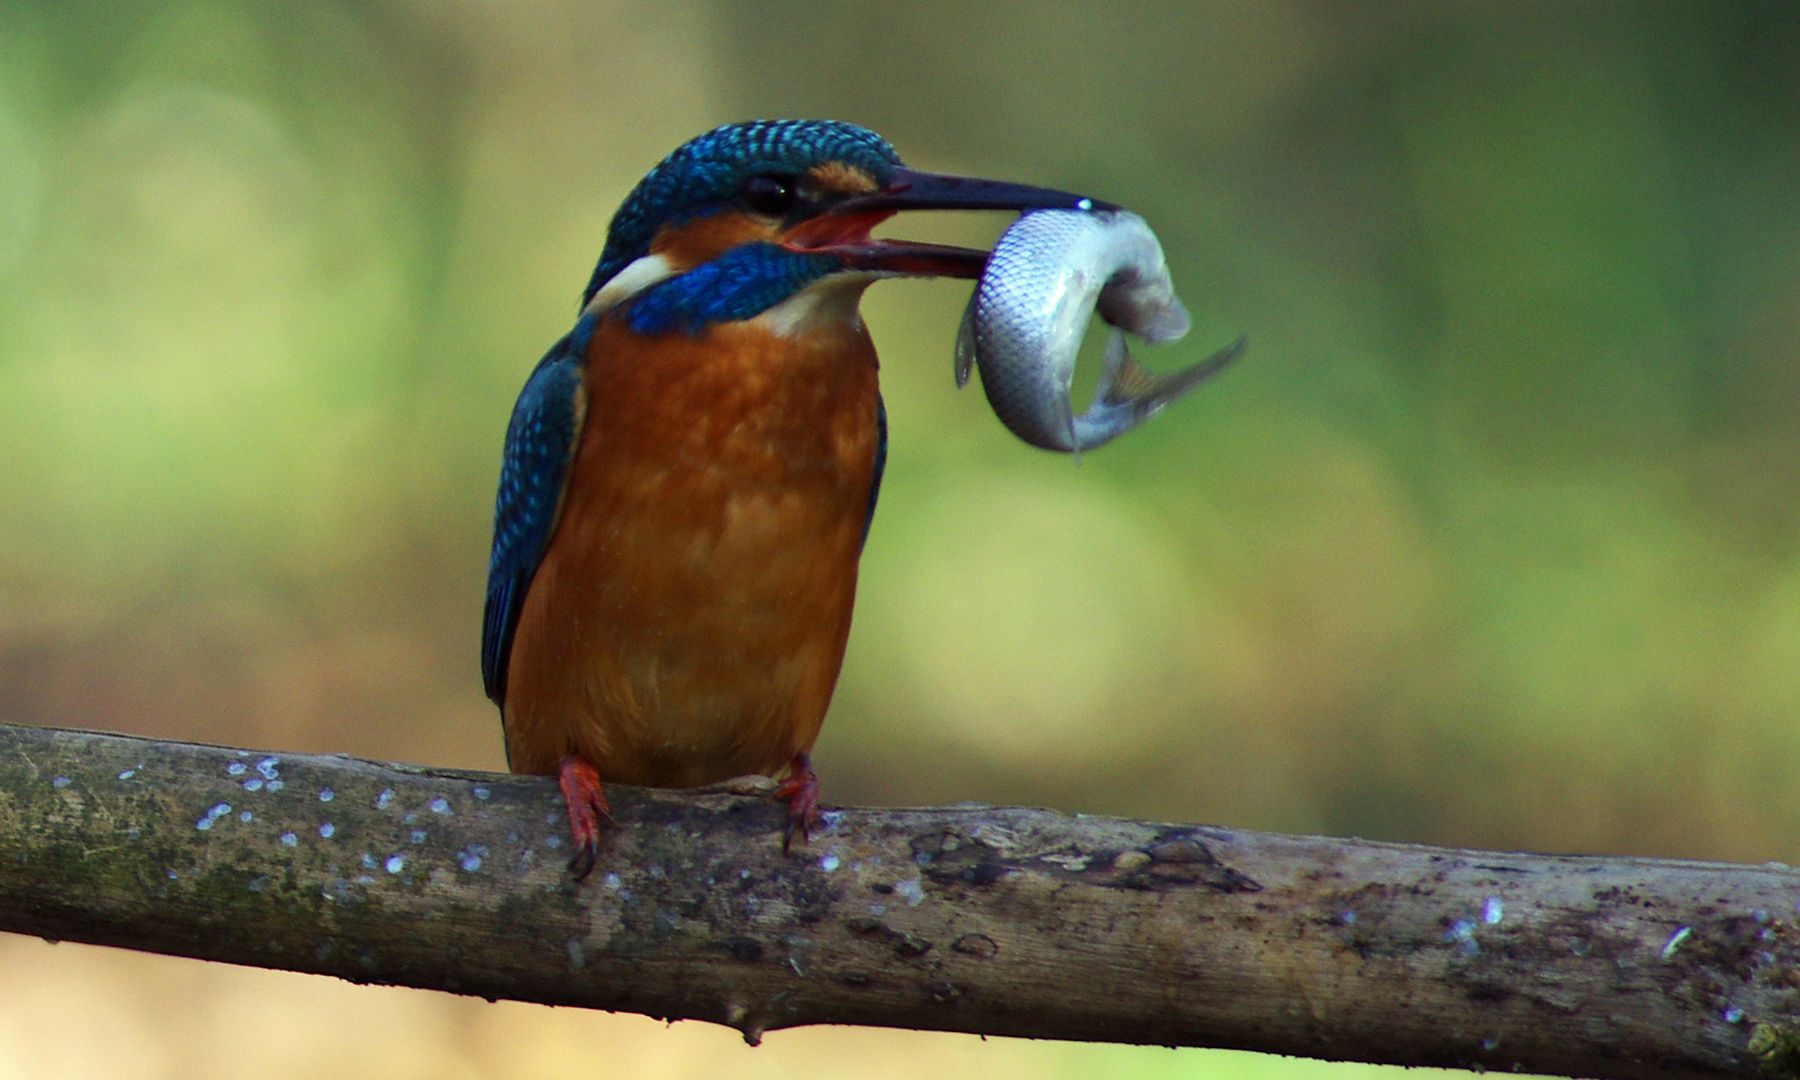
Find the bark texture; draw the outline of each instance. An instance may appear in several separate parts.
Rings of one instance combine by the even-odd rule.
[[[1239,1048],[1321,1058],[1623,1078],[1800,1075],[1800,873],[1786,866],[1520,855],[1280,835],[969,805],[930,809],[833,811],[811,843],[781,855],[782,809],[756,781],[695,793],[609,789],[616,817],[597,870],[581,885],[567,875],[566,821],[554,783],[541,778],[422,769],[337,757],[273,754],[71,731],[0,727],[0,929],[349,979],[732,1024],[754,1043],[764,1030],[810,1023],[846,1023],[1067,1039]]]

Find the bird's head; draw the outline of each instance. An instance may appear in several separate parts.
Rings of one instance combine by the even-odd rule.
[[[871,229],[900,211],[912,209],[1103,209],[1111,206],[1081,196],[1023,185],[927,173],[906,168],[886,139],[867,129],[836,121],[756,121],[723,126],[679,146],[636,186],[613,218],[605,248],[583,298],[585,312],[596,313],[624,305],[633,330],[645,333],[698,330],[714,322],[751,318],[816,285],[841,282],[849,289],[852,306],[863,285],[879,276],[980,276],[987,254],[979,250],[871,237]]]

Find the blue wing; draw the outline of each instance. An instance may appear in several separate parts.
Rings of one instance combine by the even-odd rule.
[[[592,317],[586,317],[548,352],[531,373],[516,403],[508,427],[496,501],[493,544],[490,561],[482,642],[482,671],[487,695],[498,705],[504,705],[509,658],[518,619],[530,584],[556,527],[569,465],[579,438],[582,414],[577,401],[582,382],[582,357],[593,328]]]
[[[874,461],[873,473],[863,539],[865,545],[872,523],[885,470],[888,448],[888,420],[884,401],[877,391],[877,434],[878,438]]]

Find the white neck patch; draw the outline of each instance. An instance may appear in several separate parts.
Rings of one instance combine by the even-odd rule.
[[[647,288],[674,275],[675,269],[662,255],[652,254],[637,259],[618,272],[596,293],[583,310],[582,315],[602,313],[633,297]]]
[[[883,275],[863,272],[838,272],[814,282],[753,318],[752,322],[783,338],[803,337],[836,322],[860,329],[862,324],[859,307],[860,298],[865,289]]]

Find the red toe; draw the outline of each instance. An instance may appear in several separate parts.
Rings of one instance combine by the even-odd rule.
[[[788,853],[793,833],[798,825],[804,840],[810,841],[810,830],[819,821],[819,781],[810,764],[809,755],[800,751],[791,759],[789,775],[777,788],[773,798],[789,802],[789,815],[783,834],[783,854]]]
[[[586,878],[596,863],[600,837],[600,817],[611,818],[610,808],[603,795],[597,770],[590,763],[573,755],[564,758],[559,771],[559,785],[567,806],[574,849],[569,868],[578,881]]]

